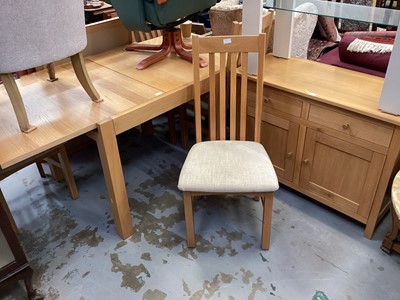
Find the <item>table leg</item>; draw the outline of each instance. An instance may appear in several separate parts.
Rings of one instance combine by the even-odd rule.
[[[105,180],[111,204],[113,216],[117,232],[124,240],[133,234],[133,229],[125,183],[117,142],[113,121],[110,119],[97,125],[97,133],[90,135],[92,137],[96,140]]]

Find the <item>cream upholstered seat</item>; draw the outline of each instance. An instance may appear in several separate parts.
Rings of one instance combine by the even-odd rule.
[[[66,3],[62,1],[42,0],[29,1],[21,0],[2,0],[0,12],[0,75],[13,106],[21,131],[28,132],[36,127],[30,125],[21,95],[16,84],[12,73],[37,67],[70,57],[76,74],[81,84],[93,101],[100,101],[100,97],[88,76],[81,51],[85,48],[87,43],[82,0],[70,0]]]
[[[263,146],[259,143],[248,141],[205,141],[194,145],[191,149],[187,157],[184,165],[181,171],[178,188],[184,191],[211,192],[216,193],[250,193],[257,192],[274,191],[278,189],[278,185],[274,169],[270,160]]]
[[[196,139],[197,143],[190,149],[181,171],[178,184],[178,188],[183,191],[188,247],[195,247],[194,223],[193,214],[193,202],[197,196],[221,194],[242,194],[260,197],[264,206],[261,245],[262,249],[269,249],[272,212],[273,193],[279,187],[274,168],[263,146],[259,143],[260,137],[263,96],[263,74],[266,34],[261,34],[257,36],[231,36],[193,37],[193,51]],[[246,127],[248,103],[248,77],[247,72],[249,52],[255,52],[258,58],[257,77],[252,78],[256,83],[254,134],[254,141],[246,140],[247,132],[250,128]],[[202,142],[201,109],[201,88],[209,71],[209,133],[210,141]],[[197,64],[200,54],[209,53],[209,68],[201,70]],[[241,72],[240,79],[237,78],[237,57],[240,57]],[[225,90],[227,83],[229,77],[229,90]],[[227,107],[229,111],[229,118],[226,118]],[[216,52],[220,56],[218,62]],[[221,87],[218,93],[217,86]]]

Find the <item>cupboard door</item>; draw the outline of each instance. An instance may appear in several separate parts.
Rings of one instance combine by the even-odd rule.
[[[325,202],[364,223],[365,223],[369,214],[385,159],[384,155],[375,152],[369,149],[347,142],[309,128],[307,130],[300,177],[300,186],[320,196]]]
[[[263,119],[261,127],[261,143],[265,148],[273,164],[278,177],[291,181],[293,180],[293,176],[296,153],[299,128],[299,124],[294,123],[276,116],[269,114],[263,113]],[[253,137],[254,123],[254,117],[249,116],[248,136],[252,138]]]

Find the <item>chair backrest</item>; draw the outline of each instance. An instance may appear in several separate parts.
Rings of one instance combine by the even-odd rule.
[[[266,34],[266,47],[267,49],[268,45],[273,24],[273,19],[274,13],[270,11],[265,14],[262,17],[261,32]],[[234,21],[233,20],[232,29],[232,34],[235,35],[241,35],[242,33],[242,22]],[[238,57],[238,66],[240,66],[240,57]]]
[[[299,10],[304,11],[312,12],[315,14],[295,13],[294,14],[293,29],[292,38],[291,57],[300,57],[306,59],[308,50],[309,42],[311,38],[317,23],[318,15],[317,17],[318,10],[316,6],[312,3],[307,2],[302,4],[297,7]]]
[[[201,110],[201,94],[205,84],[209,84],[209,106],[209,132],[210,140],[214,140],[219,139],[223,140],[227,138],[226,128],[229,128],[229,139],[234,140],[238,139],[242,140],[246,140],[246,131],[248,87],[248,80],[256,81],[256,94],[254,140],[260,142],[260,134],[263,94],[263,76],[266,46],[266,35],[263,33],[252,36],[215,36],[205,37],[193,36],[192,43],[192,47],[194,74],[195,127],[196,129],[196,142],[202,141]],[[249,53],[256,53],[258,61],[256,77],[247,75],[248,65]],[[203,54],[209,54],[209,68],[199,68],[199,57]],[[240,79],[238,80],[237,56],[241,55],[241,62]],[[227,90],[227,78],[229,78],[229,90]],[[230,114],[227,116],[228,109]]]
[[[39,66],[71,56],[83,50],[87,44],[83,4],[82,0],[70,0],[66,3],[61,1],[45,0],[25,1],[27,0],[1,0],[0,19],[0,73],[9,73]]]
[[[274,13],[270,11],[267,12],[267,13],[262,16],[262,21],[261,32],[266,34],[266,43],[268,43],[272,27]],[[232,34],[235,35],[241,35],[242,33],[242,22],[234,21],[233,20]]]
[[[162,36],[162,31],[160,30],[153,30],[148,32],[142,31],[133,31],[131,32],[132,36],[132,42],[137,42],[137,43],[141,42],[154,38]]]

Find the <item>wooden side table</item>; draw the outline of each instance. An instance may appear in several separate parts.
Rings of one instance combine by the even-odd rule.
[[[13,227],[13,221],[8,209],[8,206],[0,189],[0,250],[0,289],[10,284],[12,284],[20,280],[24,280],[29,299],[34,299],[36,296],[36,292],[32,286],[32,279],[33,271],[28,262]]]
[[[381,249],[389,254],[393,250],[400,253],[400,242],[397,238],[399,234],[400,230],[400,170],[396,175],[393,182],[392,186],[391,195],[392,198],[390,207],[392,219],[392,226],[391,230],[385,237],[382,243]]]

